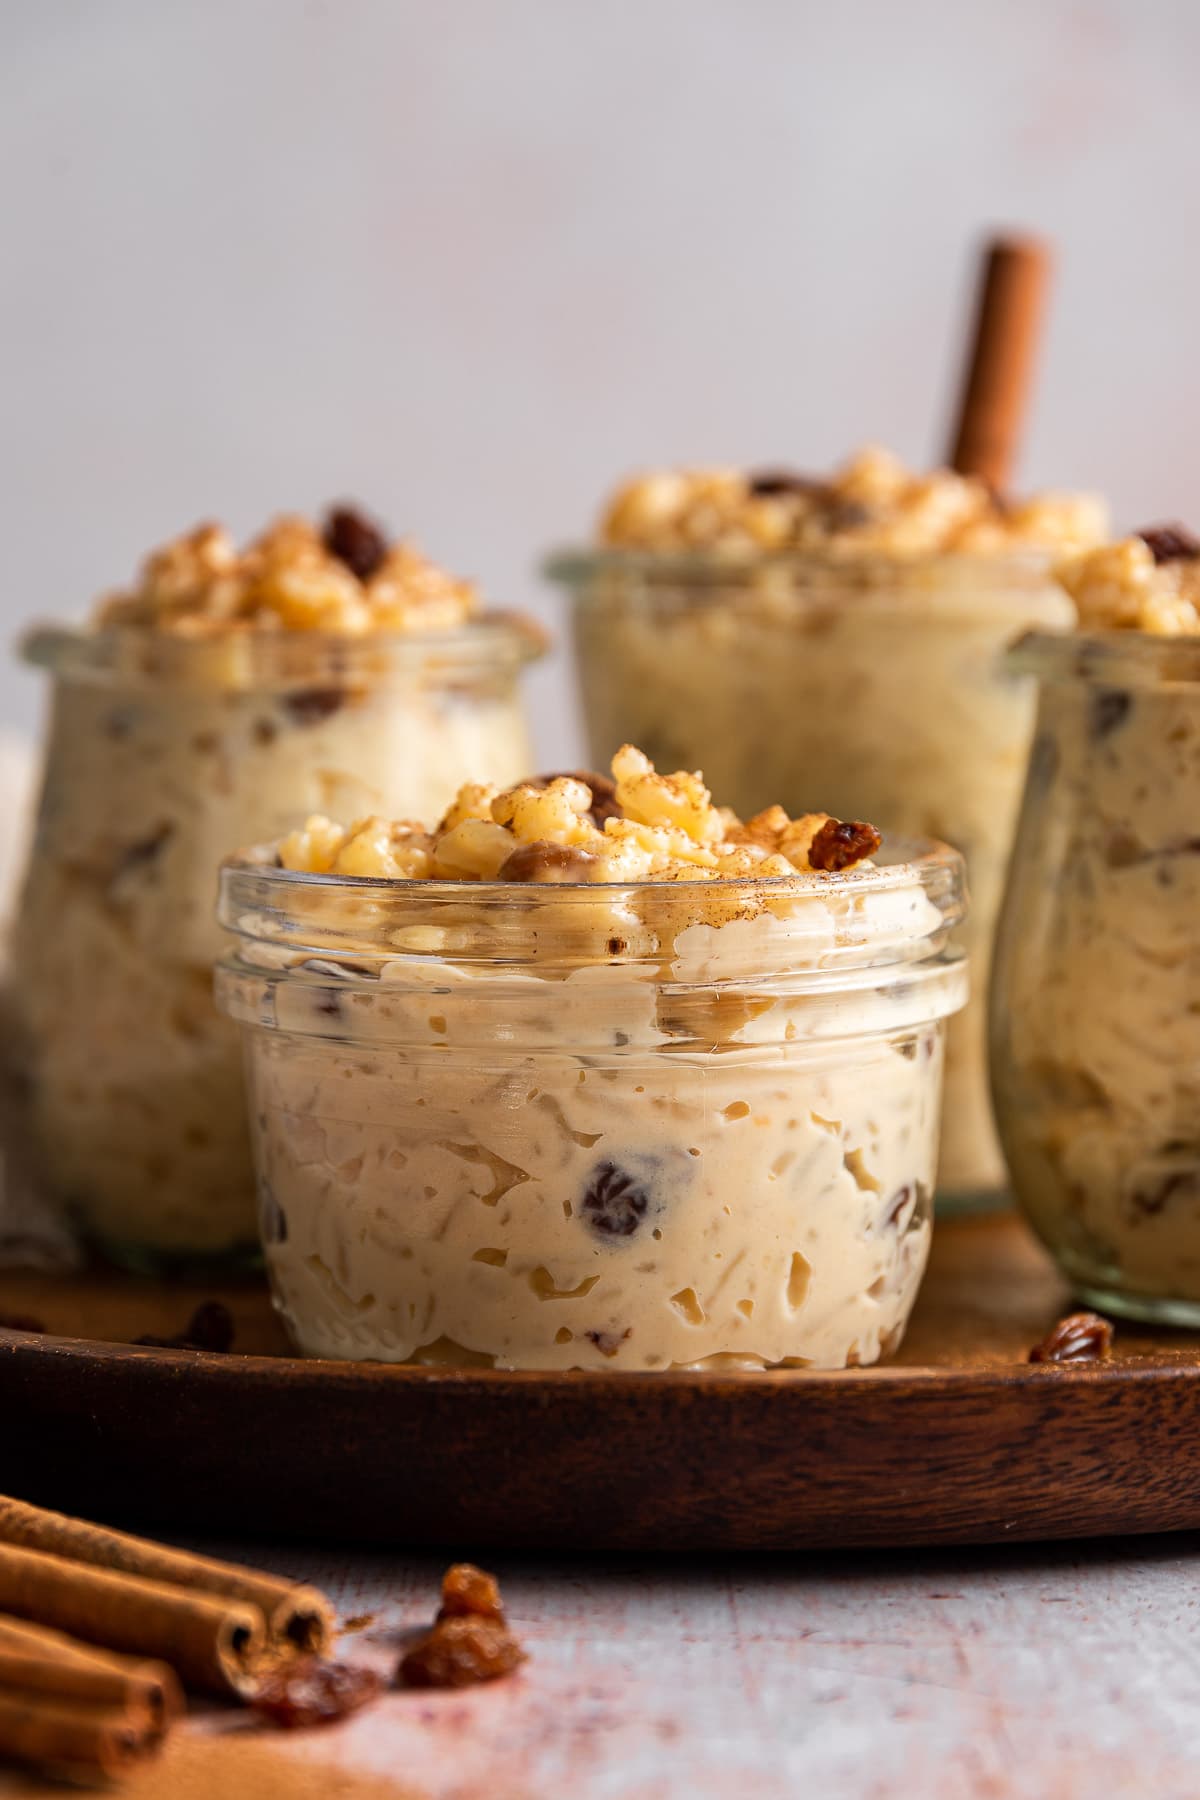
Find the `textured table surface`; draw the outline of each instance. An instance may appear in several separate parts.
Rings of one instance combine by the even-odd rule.
[[[287,1735],[248,1728],[243,1714],[215,1712],[190,1720],[161,1763],[122,1788],[133,1800],[387,1800],[785,1800],[875,1800],[1027,1800],[1195,1800],[1200,1791],[1200,1542],[1181,1536],[1055,1547],[704,1561],[483,1559],[502,1576],[510,1614],[531,1655],[518,1678],[459,1694],[390,1693],[373,1709],[333,1730]],[[390,1668],[398,1632],[429,1617],[442,1564],[438,1559],[220,1544],[206,1547],[314,1580],[335,1597],[342,1617],[373,1618],[344,1641],[346,1654]],[[9,1777],[5,1796],[44,1791]]]

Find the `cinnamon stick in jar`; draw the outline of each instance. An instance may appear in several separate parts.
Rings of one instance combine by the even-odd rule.
[[[973,328],[948,460],[957,473],[979,477],[998,493],[1007,490],[1025,421],[1051,268],[1049,248],[1039,240],[1026,236],[996,237],[988,243],[982,262]]]
[[[265,1648],[266,1636],[262,1613],[250,1603],[82,1563],[8,1543],[0,1543],[0,1609],[114,1649],[159,1659],[169,1664],[187,1685],[222,1694],[243,1692]]]
[[[262,1614],[271,1644],[320,1655],[333,1643],[334,1614],[326,1598],[313,1588],[236,1565],[175,1549],[0,1495],[0,1544],[8,1543],[101,1568],[118,1571],[178,1587],[246,1603]]]

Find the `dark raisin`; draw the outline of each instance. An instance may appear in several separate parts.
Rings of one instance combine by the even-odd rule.
[[[43,1322],[30,1315],[0,1313],[0,1329],[5,1330],[40,1334],[44,1334],[47,1328]]]
[[[607,1358],[616,1356],[621,1344],[631,1335],[631,1328],[626,1328],[622,1333],[600,1330],[588,1330],[584,1335],[595,1346],[599,1353]]]
[[[1184,560],[1194,560],[1200,556],[1200,540],[1185,527],[1177,523],[1170,523],[1143,529],[1136,533],[1150,549],[1156,564]]]
[[[472,1564],[464,1563],[451,1566],[444,1575],[442,1585],[442,1598],[439,1619],[467,1615],[489,1618],[503,1625],[505,1621],[498,1582],[494,1576]]]
[[[133,1340],[139,1346],[225,1353],[231,1349],[234,1339],[234,1324],[227,1307],[216,1301],[205,1301],[197,1307],[184,1330],[174,1337],[162,1337],[148,1334]]]
[[[884,1214],[883,1221],[884,1225],[890,1227],[897,1227],[905,1209],[913,1198],[913,1189],[908,1183],[899,1188],[891,1200]]]
[[[153,866],[174,835],[174,825],[164,822],[144,837],[124,846],[118,853],[114,862],[112,879],[116,881],[135,871],[147,871]]]
[[[345,691],[337,687],[322,687],[295,691],[281,695],[281,703],[284,710],[294,723],[303,726],[316,724],[336,713],[344,703]]]
[[[556,779],[570,779],[580,782],[589,787],[592,797],[590,816],[598,828],[602,828],[607,818],[620,818],[624,815],[616,797],[616,787],[611,778],[593,771],[562,771],[535,777],[530,785],[545,787]]]
[[[270,1185],[264,1181],[259,1183],[259,1218],[261,1235],[266,1244],[279,1244],[287,1241],[288,1233],[287,1218]]]
[[[401,1657],[396,1676],[397,1685],[424,1688],[459,1688],[502,1677],[515,1669],[526,1657],[515,1637],[497,1619],[472,1615],[444,1617]]]
[[[1132,705],[1132,696],[1124,690],[1100,688],[1091,696],[1089,722],[1091,736],[1097,740],[1103,739],[1120,726],[1126,720]]]
[[[840,821],[831,818],[817,831],[809,850],[809,864],[815,871],[840,872],[872,855],[881,843],[881,835],[874,826],[860,821]]]
[[[1200,1168],[1180,1168],[1138,1181],[1130,1190],[1130,1200],[1137,1211],[1150,1216],[1160,1215],[1170,1202],[1183,1198],[1194,1200],[1200,1196]]]
[[[589,1177],[581,1203],[581,1212],[586,1223],[600,1236],[609,1238],[630,1237],[639,1229],[649,1209],[650,1197],[645,1186],[611,1160],[604,1160],[596,1165]]]
[[[1107,1320],[1092,1312],[1079,1312],[1060,1319],[1047,1336],[1029,1352],[1030,1363],[1057,1363],[1099,1360],[1109,1356],[1113,1337],[1113,1328]]]
[[[799,472],[783,468],[771,468],[750,473],[746,479],[747,490],[752,497],[770,497],[792,495],[818,498],[828,493],[827,483]]]
[[[497,879],[503,881],[549,884],[583,883],[587,881],[589,870],[595,866],[596,856],[577,847],[548,840],[537,840],[519,846],[513,850],[499,869]]]
[[[327,551],[347,565],[362,583],[368,581],[385,560],[388,548],[386,535],[376,524],[356,509],[348,506],[332,508],[326,520],[323,540]]]
[[[334,1723],[361,1709],[380,1694],[384,1683],[374,1670],[312,1657],[304,1657],[280,1664],[267,1675],[247,1699],[251,1709],[281,1729],[305,1728]]]

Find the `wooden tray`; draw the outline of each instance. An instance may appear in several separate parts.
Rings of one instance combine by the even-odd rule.
[[[1086,1367],[1029,1366],[1026,1354],[1068,1304],[1049,1262],[1010,1215],[940,1224],[930,1271],[902,1354],[883,1369],[750,1375],[545,1375],[441,1371],[291,1358],[262,1289],[221,1291],[236,1320],[238,1354],[215,1355],[132,1347],[133,1336],[179,1332],[203,1291],[145,1286],[112,1274],[0,1274],[0,1313],[34,1315],[49,1333],[0,1330],[0,1490],[92,1515],[249,1535],[430,1545],[608,1550],[768,1549],[1030,1539],[1200,1527],[1200,1336],[1119,1327],[1113,1360]]]

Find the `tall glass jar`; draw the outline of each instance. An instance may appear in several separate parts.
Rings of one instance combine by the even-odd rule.
[[[1033,634],[1014,650],[1010,666],[1041,681],[1037,732],[998,939],[992,998],[992,1067],[997,1116],[1018,1202],[1078,1292],[1105,1311],[1200,1326],[1200,749],[1200,642],[1124,632],[1062,638]]]
[[[904,557],[779,554],[748,559],[604,551],[556,556],[548,567],[573,591],[575,639],[593,760],[600,763],[623,740],[641,744],[661,768],[703,766],[714,790],[744,815],[776,800],[795,813],[819,804],[843,817],[869,818],[889,832],[942,838],[965,854],[972,903],[964,937],[972,968],[972,999],[949,1028],[938,1203],[975,1203],[1002,1191],[1006,1174],[993,1126],[987,1085],[985,994],[992,941],[1032,729],[1033,685],[1003,665],[1002,650],[1024,626],[1069,626],[1073,612],[1038,553]]]
[[[762,880],[532,887],[298,875],[250,859],[223,871],[219,916],[237,941],[218,972],[218,1001],[243,1026],[264,1246],[277,1304],[300,1350],[313,1355],[547,1369],[869,1363],[899,1340],[927,1257],[945,1019],[966,997],[963,963],[945,942],[962,909],[961,859],[942,846],[924,846],[888,867]]]
[[[529,768],[529,745],[517,685],[520,668],[539,648],[532,626],[498,617],[441,637],[331,638],[282,631],[187,639],[142,629],[35,629],[24,645],[25,658],[51,673],[53,686],[40,810],[15,932],[12,981],[38,1153],[48,1185],[67,1201],[85,1233],[115,1259],[141,1269],[256,1254],[253,1185],[236,1034],[212,1006],[211,968],[223,941],[213,916],[218,864],[231,847],[285,832],[312,813],[435,816],[465,779],[515,780]]]

